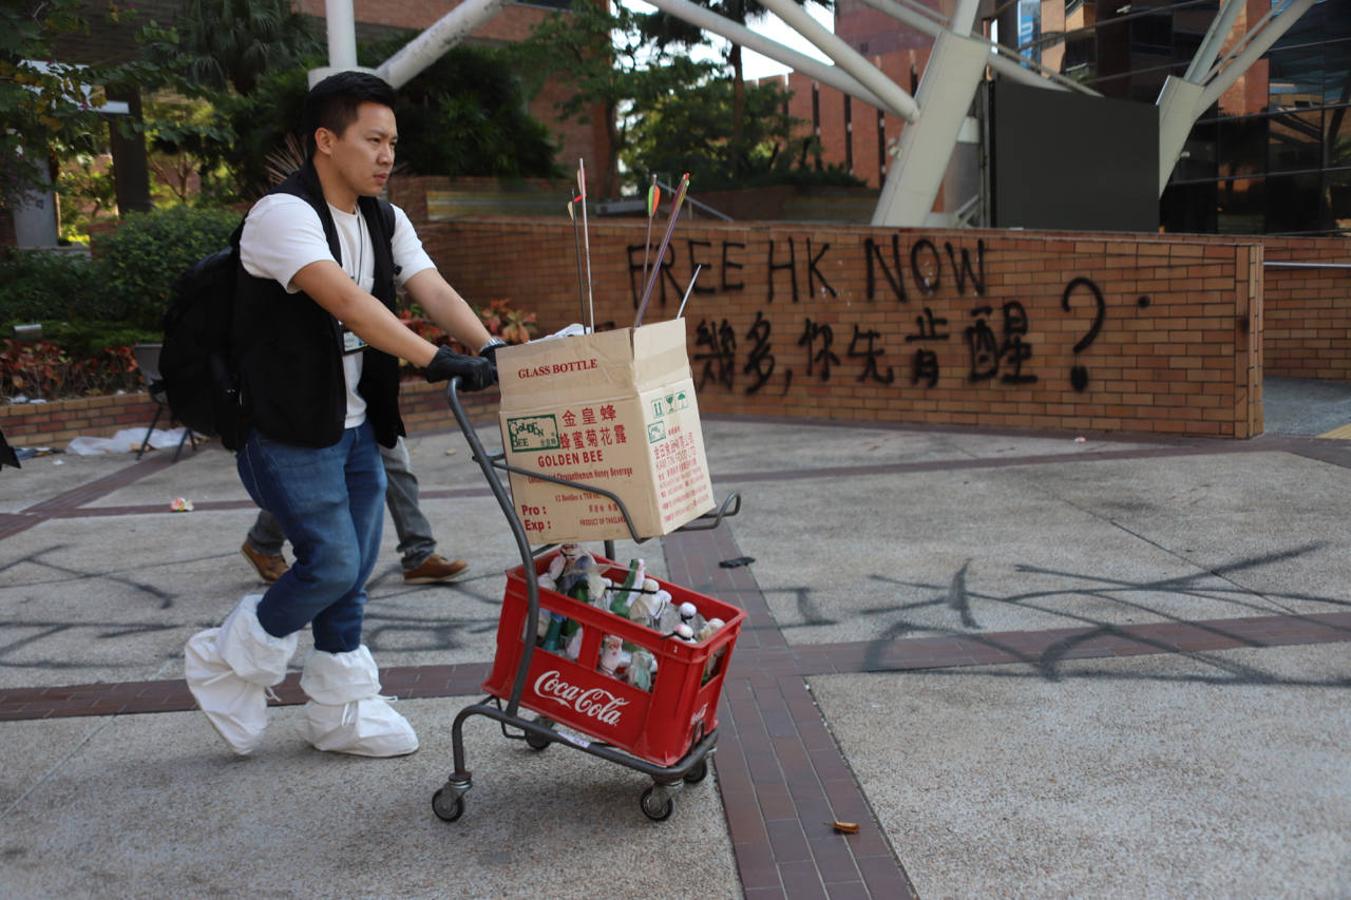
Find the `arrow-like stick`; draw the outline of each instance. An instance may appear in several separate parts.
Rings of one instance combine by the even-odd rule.
[[[584,160],[579,157],[578,181],[580,197],[582,205],[582,229],[586,263],[586,282],[590,332],[595,333],[594,302],[591,269],[591,257],[589,245],[589,230],[587,214],[587,199]]]
[[[574,204],[578,198],[571,198],[567,205],[567,209],[572,225],[577,268],[579,303],[579,324],[585,317],[585,301],[580,240],[574,208]]]
[[[641,284],[645,285],[647,280],[649,260],[651,248],[651,235],[653,220],[660,201],[660,188],[657,184],[657,175],[651,175],[652,180],[647,197],[647,223],[643,272]]]
[[[662,269],[662,265],[676,225],[687,191],[690,178],[689,173],[684,173],[672,203],[672,208],[668,221],[666,230],[658,250],[641,299],[634,323],[635,328],[640,327],[646,309]]]
[[[686,305],[693,290],[698,277],[702,268],[702,264],[698,264],[694,272],[680,304],[676,317],[677,319],[682,317]]]

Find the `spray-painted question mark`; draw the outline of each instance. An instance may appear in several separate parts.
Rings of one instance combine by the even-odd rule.
[[[1062,309],[1066,312],[1070,312],[1070,298],[1075,289],[1081,286],[1087,287],[1092,293],[1096,307],[1094,320],[1090,329],[1074,346],[1073,351],[1076,356],[1090,346],[1098,335],[1105,317],[1105,301],[1101,290],[1090,278],[1080,276],[1073,279],[1066,285],[1062,297]],[[1075,364],[1071,369],[1071,385],[1075,391],[1082,392],[1086,389],[1089,378],[1086,366]]]

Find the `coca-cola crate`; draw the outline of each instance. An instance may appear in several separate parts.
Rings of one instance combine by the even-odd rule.
[[[682,759],[694,742],[717,727],[717,708],[726,671],[745,616],[737,607],[658,578],[658,584],[672,595],[672,603],[692,602],[706,619],[721,618],[726,624],[702,644],[687,644],[613,614],[543,587],[539,589],[539,607],[576,621],[584,628],[577,661],[536,646],[519,705],[656,765],[670,766]],[[528,621],[528,595],[523,566],[506,572],[508,579],[497,632],[498,646],[491,672],[483,687],[489,694],[506,700],[510,695],[523,652],[523,637],[535,641],[537,625]],[[650,693],[597,670],[604,635],[616,635],[651,652],[659,664]],[[628,568],[596,556],[601,572],[620,585]],[[547,569],[552,554],[535,560],[537,575]],[[714,674],[703,683],[706,666],[715,657]]]

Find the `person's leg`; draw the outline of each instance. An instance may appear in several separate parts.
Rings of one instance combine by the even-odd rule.
[[[322,448],[301,447],[270,440],[253,432],[238,455],[241,477],[259,505],[272,513],[291,542],[296,562],[270,587],[257,609],[258,618],[267,632],[279,637],[301,630],[317,616],[349,594],[358,583],[361,550],[350,507],[346,473],[347,459],[355,440],[352,428],[336,444]]]
[[[435,553],[436,544],[430,523],[420,509],[418,480],[412,470],[406,442],[401,436],[393,448],[379,447],[388,482],[386,501],[399,538],[398,548],[405,579],[408,583],[429,583],[451,579],[467,570],[468,564],[460,560],[447,560]]]
[[[195,634],[185,650],[185,675],[189,688],[210,722],[237,754],[248,754],[258,745],[267,724],[266,689],[283,681],[288,660],[296,648],[297,633],[319,612],[352,589],[358,571],[356,541],[347,503],[343,460],[350,437],[334,448],[310,449],[270,441],[251,433],[235,459],[242,483],[259,507],[272,511],[297,550],[297,563],[262,596],[246,596],[220,627]]]
[[[285,537],[274,516],[264,509],[259,514],[244,543],[241,547],[241,554],[253,565],[259,576],[266,583],[271,584],[284,575],[288,566],[282,553]]]
[[[370,424],[348,430],[353,437],[352,446],[343,463],[344,492],[347,498],[346,513],[354,543],[356,571],[350,588],[314,616],[311,624],[316,648],[329,653],[349,652],[360,646],[364,610],[367,599],[366,582],[374,568],[381,542],[383,521],[382,503],[386,493],[386,477]]]
[[[385,474],[369,424],[356,430],[354,445],[348,457],[345,472],[351,519],[358,546],[359,574],[353,587],[312,621],[316,649],[307,657],[300,684],[311,700],[305,708],[308,739],[317,749],[376,757],[398,756],[413,752],[419,747],[416,735],[409,723],[380,695],[379,673],[368,648],[361,644],[367,581],[378,557],[383,519],[382,502],[385,492]]]
[[[436,544],[429,522],[419,508],[419,483],[412,470],[406,442],[401,436],[392,448],[378,447],[387,477],[387,488],[385,499],[399,539],[398,549],[404,570],[415,568],[435,551]]]
[[[263,554],[274,556],[280,556],[285,542],[285,536],[275,517],[265,509],[261,509],[254,523],[247,535],[247,540],[254,549]]]

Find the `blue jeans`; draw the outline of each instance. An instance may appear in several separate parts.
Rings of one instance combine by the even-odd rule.
[[[436,542],[432,533],[431,525],[419,507],[419,483],[411,468],[409,453],[404,438],[400,437],[393,448],[378,447],[387,477],[386,503],[399,538],[398,548],[404,571],[416,569],[436,550]],[[264,509],[259,514],[248,534],[248,542],[258,551],[271,555],[281,555],[286,538],[281,527],[270,513]]]
[[[311,625],[316,649],[330,653],[347,652],[360,647],[367,583],[380,547],[386,477],[370,424],[346,430],[338,443],[321,449],[276,442],[252,430],[236,458],[240,478],[254,502],[274,515],[293,545],[295,564],[267,590],[257,609],[258,621],[271,636],[282,637]]]

